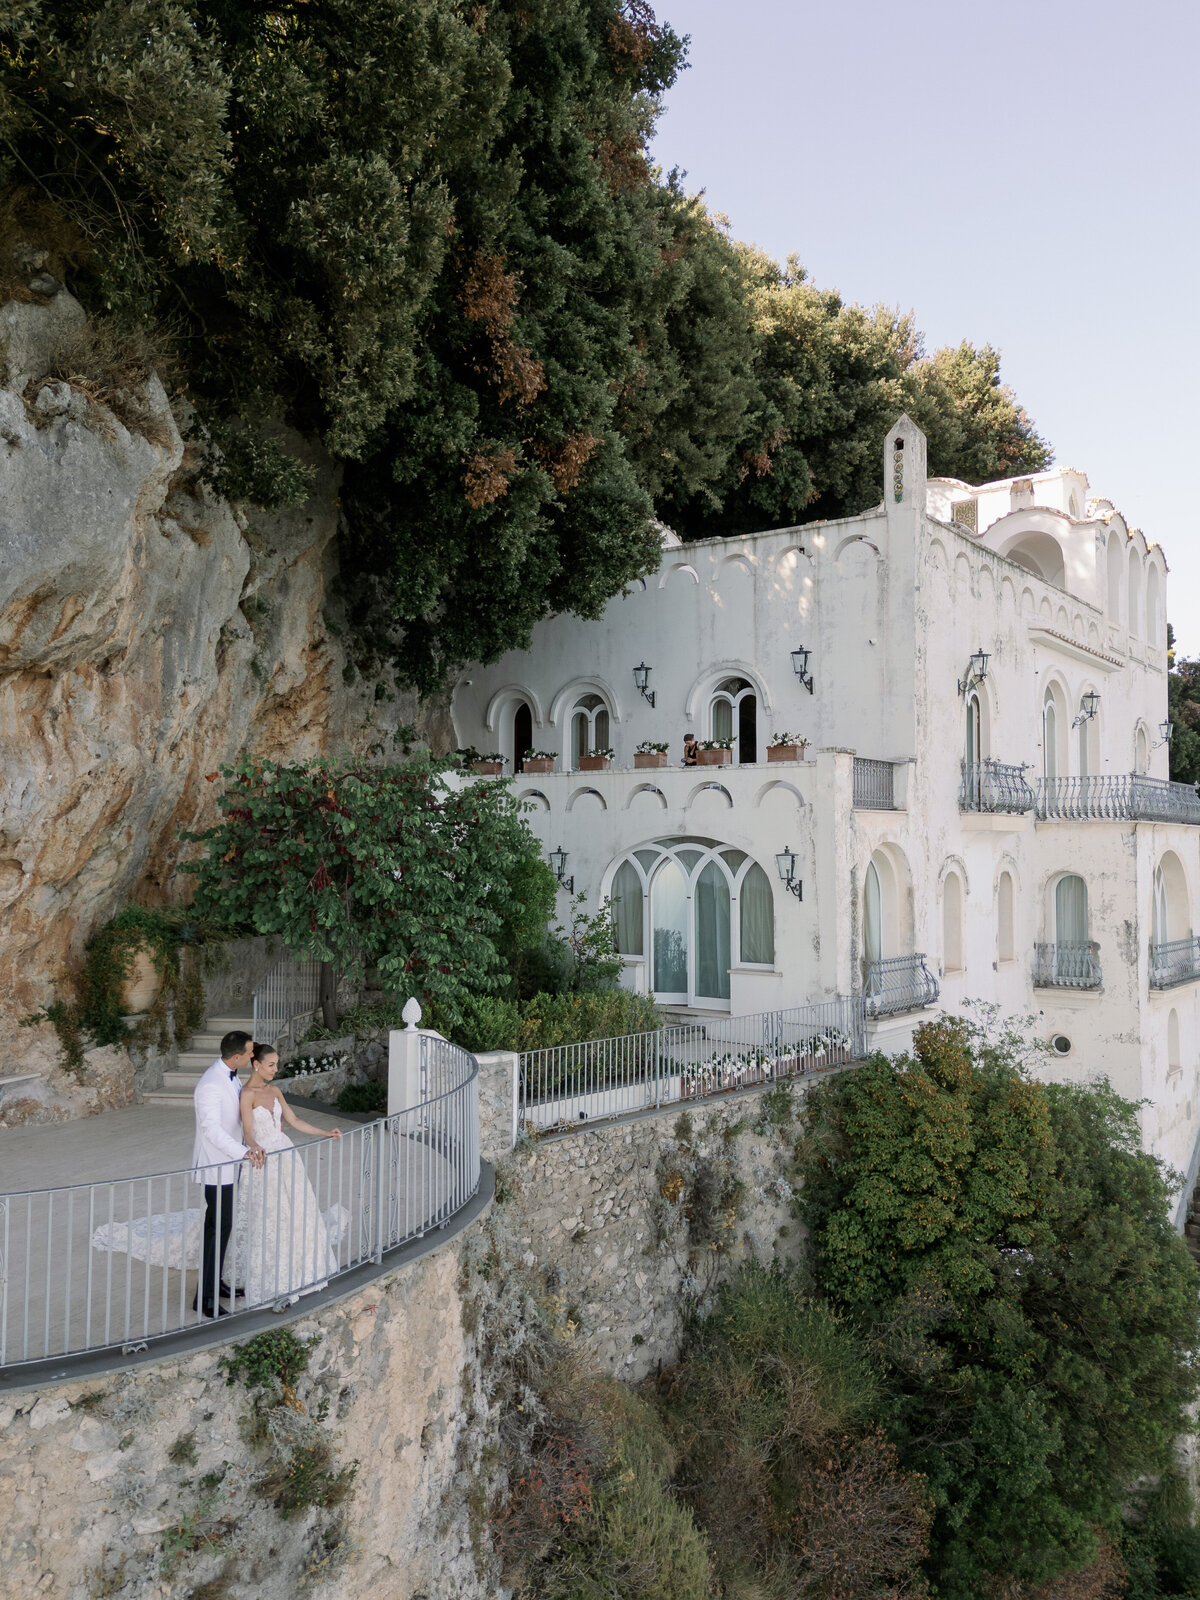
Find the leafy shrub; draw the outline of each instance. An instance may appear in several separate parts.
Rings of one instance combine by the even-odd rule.
[[[324,1438],[318,1438],[310,1442],[298,1444],[283,1458],[274,1462],[256,1482],[255,1487],[273,1504],[285,1520],[294,1513],[313,1507],[329,1507],[343,1503],[352,1492],[358,1468],[356,1462],[334,1469],[332,1448]]]
[[[336,1103],[338,1110],[354,1114],[372,1114],[385,1115],[387,1110],[387,1083],[379,1081],[373,1081],[365,1084],[348,1086],[339,1093]]]
[[[308,1338],[299,1337],[289,1328],[262,1332],[244,1344],[233,1344],[228,1355],[219,1358],[218,1366],[225,1371],[227,1383],[231,1385],[240,1377],[250,1389],[271,1388],[276,1382],[286,1390],[293,1389],[297,1380],[307,1369],[313,1348],[321,1342],[318,1334]]]

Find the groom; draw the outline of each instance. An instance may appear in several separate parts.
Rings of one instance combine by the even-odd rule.
[[[266,1154],[257,1146],[247,1147],[242,1141],[239,1103],[241,1087],[238,1075],[251,1061],[253,1046],[251,1035],[237,1029],[222,1036],[219,1059],[202,1074],[194,1092],[196,1135],[193,1156],[192,1181],[204,1185],[205,1203],[202,1263],[193,1309],[211,1317],[229,1314],[219,1303],[219,1296],[233,1298],[223,1279],[223,1261],[233,1221],[235,1187],[239,1161],[248,1160],[254,1168],[263,1166]]]

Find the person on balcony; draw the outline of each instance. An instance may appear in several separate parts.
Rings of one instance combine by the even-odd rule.
[[[194,1091],[195,1124],[192,1181],[204,1185],[205,1205],[201,1267],[193,1309],[213,1318],[230,1313],[220,1305],[220,1298],[232,1299],[239,1291],[232,1290],[224,1281],[224,1258],[234,1218],[234,1197],[241,1161],[247,1161],[252,1168],[262,1168],[266,1156],[253,1140],[247,1144],[239,1137],[241,1129],[239,1072],[250,1064],[253,1042],[250,1034],[235,1029],[222,1037],[219,1058],[203,1073]]]
[[[698,764],[698,747],[695,734],[689,732],[684,736],[683,747],[682,766],[694,766]]]

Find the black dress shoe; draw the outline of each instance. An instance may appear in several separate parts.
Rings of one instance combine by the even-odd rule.
[[[239,1286],[234,1290],[222,1282],[219,1289],[220,1297],[227,1299],[232,1299],[245,1298],[245,1289]]]
[[[193,1310],[199,1309],[204,1317],[213,1319],[233,1314],[228,1309],[219,1305],[215,1307],[211,1304],[206,1304],[199,1308],[193,1305]]]

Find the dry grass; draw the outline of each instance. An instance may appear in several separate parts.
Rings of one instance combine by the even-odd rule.
[[[174,439],[168,422],[149,404],[145,392],[152,376],[170,366],[164,352],[143,330],[121,327],[112,318],[98,318],[88,322],[60,344],[51,357],[47,373],[31,381],[26,397],[32,399],[46,378],[64,381],[88,399],[93,425],[104,426],[95,411],[108,412],[131,432],[141,433],[153,445],[166,449]]]

